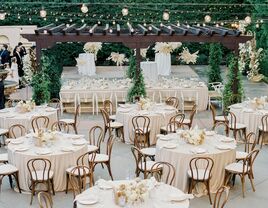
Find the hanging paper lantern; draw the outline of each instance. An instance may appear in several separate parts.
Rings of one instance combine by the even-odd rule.
[[[81,8],[81,12],[85,14],[86,13],[88,12],[88,7],[84,4],[82,4]]]

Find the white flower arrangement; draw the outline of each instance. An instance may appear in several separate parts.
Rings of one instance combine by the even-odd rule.
[[[118,188],[114,188],[115,199],[115,203],[121,206],[123,206],[127,204],[136,204],[144,202],[149,196],[149,191],[146,184],[146,181],[142,181],[140,178],[136,179],[132,182],[128,184],[121,184]]]
[[[100,49],[101,51],[102,45],[102,43],[100,42],[87,42],[84,46],[83,50],[87,53],[93,53],[95,57],[95,61],[97,58],[97,54]]]
[[[182,131],[180,135],[181,137],[182,138],[186,140],[189,144],[198,145],[203,144],[203,143],[205,139],[205,131],[203,130],[198,129],[198,127],[193,128],[195,129],[186,130]]]
[[[179,58],[181,60],[187,64],[191,63],[195,64],[197,60],[199,51],[194,52],[196,53],[191,54],[189,51],[189,49],[184,47],[182,52],[178,55],[180,55]]]
[[[107,59],[107,60],[111,60],[115,63],[116,63],[117,66],[122,66],[124,63],[129,61],[125,56],[125,54],[115,53],[117,52],[112,52],[111,54]]]
[[[149,48],[142,48],[141,50],[140,48],[140,53],[143,58],[146,58],[147,53],[148,49]]]
[[[32,111],[35,107],[35,102],[30,100],[31,101],[27,100],[29,101],[22,101],[18,102],[18,104],[16,106],[16,110],[21,113],[28,112]]]
[[[174,50],[180,47],[181,47],[182,43],[180,42],[156,42],[155,47],[153,48],[155,51],[155,53],[159,53],[168,54],[172,53]]]
[[[151,100],[147,98],[140,98],[140,102],[139,100],[138,105],[139,105],[141,110],[147,110],[153,105],[153,101],[152,103]]]
[[[50,131],[44,132],[44,130],[43,129],[39,129],[38,132],[37,131],[34,135],[35,140],[36,138],[35,143],[35,145],[40,147],[41,145],[42,147],[43,143],[45,143],[49,141],[50,140],[54,140],[56,137],[56,131]]]
[[[251,100],[251,107],[254,109],[263,109],[266,102],[267,96],[263,96],[259,98],[256,97],[252,99],[254,100]]]

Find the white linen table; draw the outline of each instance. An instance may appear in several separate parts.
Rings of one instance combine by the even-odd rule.
[[[36,106],[33,110],[29,112],[21,113],[16,111],[16,107],[8,108],[1,110],[0,111],[0,128],[4,128],[7,129],[11,126],[15,124],[19,124],[24,125],[27,131],[32,130],[31,121],[34,117],[41,116],[47,116],[49,119],[49,127],[55,122],[57,121],[57,109],[49,107],[41,106]]]
[[[157,64],[158,71],[158,75],[162,75],[166,76],[170,75],[171,71],[171,55],[169,54],[160,53],[156,53],[155,56],[155,61]]]
[[[120,105],[125,107],[119,107],[117,108],[116,117],[116,121],[120,122],[122,123],[124,127],[124,131],[125,141],[128,143],[133,143],[134,139],[134,133],[133,129],[132,118],[139,115],[148,116],[150,119],[150,144],[152,145],[156,144],[156,135],[160,133],[160,128],[167,125],[169,121],[172,116],[176,115],[177,110],[171,106],[166,105],[161,103],[157,104],[155,104],[147,110],[138,110],[138,106],[135,104],[130,105],[132,104]]]
[[[188,199],[178,202],[171,202],[169,197],[174,197],[179,196],[183,194],[183,192],[176,188],[166,184],[160,182],[160,185],[154,188],[152,192],[150,193],[148,198],[142,203],[135,205],[129,205],[125,206],[131,208],[137,207],[142,208],[189,208],[189,201]],[[97,185],[86,190],[82,193],[76,197],[77,203],[77,208],[97,208],[101,207],[106,208],[119,208],[121,207],[115,204],[113,189],[105,190],[100,189]],[[86,198],[92,196],[92,195],[97,197],[97,204],[85,205],[79,203],[79,198]],[[132,181],[112,181],[111,184],[117,186],[128,183]]]
[[[32,138],[32,134],[26,135],[26,137],[17,138],[16,140],[20,139],[24,142],[21,144],[12,144],[12,141],[8,145],[8,159],[9,163],[17,167],[19,171],[19,178],[20,186],[22,190],[29,191],[30,180],[30,176],[27,167],[27,163],[30,159],[39,158],[43,158],[51,160],[51,169],[54,173],[54,185],[55,191],[64,191],[66,187],[66,169],[76,165],[77,158],[88,151],[87,143],[85,139],[81,138],[78,140],[84,141],[82,145],[73,145],[74,141],[78,141],[77,139],[77,135],[67,134],[63,134],[59,132],[56,135],[56,139],[52,141],[49,141],[47,145],[43,147],[36,147],[34,144],[34,138]],[[25,151],[19,151],[18,149],[22,147],[23,149],[25,146]],[[47,154],[40,154],[40,151],[47,151]],[[71,138],[76,138],[75,140]]]
[[[225,136],[221,135],[206,136],[205,141],[202,145],[195,146],[187,143],[181,138],[180,139],[180,134],[175,133],[164,136],[172,139],[169,141],[165,141],[160,138],[157,140],[156,149],[156,161],[162,161],[171,163],[175,167],[176,171],[175,179],[173,185],[178,188],[185,192],[189,191],[188,190],[188,177],[187,172],[189,169],[189,163],[192,158],[197,157],[208,157],[212,158],[214,162],[214,166],[212,170],[212,177],[210,183],[210,189],[212,193],[215,193],[218,189],[224,182],[224,170],[225,166],[235,161],[236,152],[235,150],[236,146],[236,142],[228,143],[221,142],[221,139],[227,138]],[[196,148],[204,148],[207,152],[202,154],[198,154],[191,152]],[[227,144],[231,146],[232,149],[226,150],[221,150],[215,147],[218,145],[227,145]],[[167,143],[173,143],[177,145],[175,148],[171,149],[166,148],[163,146]],[[203,191],[199,189],[201,193],[202,195]]]
[[[157,63],[152,61],[145,61],[140,63],[141,68],[143,71],[143,73],[145,78],[154,82],[157,82],[158,78],[158,74]]]
[[[96,74],[95,57],[93,53],[81,53],[83,54],[79,54],[78,63],[78,70],[79,74],[83,75],[92,76]]]

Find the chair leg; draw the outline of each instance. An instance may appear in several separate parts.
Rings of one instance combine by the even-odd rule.
[[[77,128],[75,124],[72,124],[73,128],[75,132],[75,134],[78,134]]]
[[[208,180],[206,184],[207,185],[207,189],[210,203],[212,206],[212,203],[210,191],[210,181]]]
[[[35,184],[36,183],[32,182],[32,187],[31,198],[30,205],[32,205],[33,199],[33,197],[35,193]]]
[[[12,179],[12,175],[8,175],[10,186],[11,190],[13,187],[13,185],[12,182],[13,184]]]
[[[69,179],[69,175],[70,174],[66,173],[66,188],[65,192],[67,195],[68,191],[68,187]]]
[[[251,185],[254,192],[255,192],[255,189],[253,179],[253,174],[251,173],[249,173],[248,176],[250,180]]]
[[[121,126],[121,130],[122,142],[125,143],[124,130],[123,126],[122,128]]]
[[[243,131],[244,141],[246,141],[246,128],[244,128]]]
[[[19,182],[19,175],[17,171],[15,174],[14,172],[14,177],[16,181],[17,185],[18,188],[20,193],[21,193],[21,190]]]
[[[55,195],[54,185],[54,181],[52,177],[51,181],[52,191],[53,195]]]
[[[113,180],[113,176],[112,175],[110,163],[105,163],[108,169],[109,174],[112,180]]]
[[[236,141],[237,139],[237,130],[233,129],[233,135],[235,139]]]
[[[245,197],[245,179],[244,175],[240,175],[242,186],[242,193],[244,199]]]
[[[188,193],[189,195],[192,191],[191,186],[192,188],[192,179],[190,177],[188,188]]]

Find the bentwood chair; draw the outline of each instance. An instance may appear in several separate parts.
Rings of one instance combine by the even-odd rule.
[[[142,136],[144,137],[144,141],[147,143],[147,147],[151,146],[150,145],[150,118],[147,116],[134,116],[132,119],[132,125],[134,133],[134,137],[135,139],[137,133],[139,135],[137,136]],[[143,133],[143,135],[140,134]]]
[[[0,189],[1,191],[2,178],[3,180],[4,176],[8,176],[9,178],[10,186],[12,189],[12,175],[15,179],[17,184],[17,188],[18,187],[20,194],[21,192],[19,181],[19,170],[14,166],[10,164],[9,164],[4,164],[0,165]],[[5,163],[5,161],[3,162]]]
[[[227,202],[229,196],[229,192],[230,188],[226,186],[221,186],[217,191],[215,196],[214,198],[213,207],[211,208],[224,208]]]
[[[185,118],[183,121],[183,125],[184,125],[188,126],[189,130],[192,126],[194,117],[197,111],[197,106],[198,105],[194,104],[191,110],[189,119]]]
[[[257,149],[255,149],[248,154],[246,158],[241,161],[233,163],[230,164],[225,167],[225,186],[229,182],[231,178],[234,178],[234,175],[239,175],[241,179],[242,187],[242,192],[244,198],[245,196],[245,177],[248,176],[249,180],[250,180],[253,191],[255,192],[255,189],[253,181],[254,178],[253,173],[253,166],[256,158],[259,152],[259,150]]]
[[[212,204],[211,196],[210,191],[210,180],[212,176],[211,174],[213,166],[214,166],[214,162],[211,158],[207,157],[195,157],[190,160],[189,167],[190,168],[187,172],[189,179],[190,179],[189,184],[188,193],[192,193],[192,191],[197,183],[201,182],[205,184],[208,193],[210,204]]]
[[[228,120],[229,128],[232,132],[233,130],[233,135],[236,140],[237,140],[237,133],[240,133],[240,137],[242,137],[241,135],[241,131],[244,137],[245,140],[246,138],[246,125],[242,124],[237,122],[237,119],[235,114],[229,111],[229,114],[228,118],[225,114],[225,118],[227,122]]]
[[[97,164],[106,165],[110,176],[113,181],[113,177],[111,169],[111,158],[112,150],[114,142],[114,138],[111,134],[111,136],[109,136],[107,143],[106,149],[106,153],[104,154],[100,153],[96,154],[96,155],[95,159],[93,163],[94,163],[93,169],[94,171],[94,169]]]
[[[177,109],[178,109],[179,105],[179,99],[176,97],[168,97],[165,102],[167,105],[172,106]]]
[[[134,146],[140,150],[144,155],[150,157],[153,161],[155,156],[156,150],[156,148],[150,147],[148,146],[148,142],[146,136],[144,135],[146,135],[143,131],[142,129],[136,129],[135,132],[134,142]]]
[[[214,108],[213,104],[210,104],[210,108],[212,113],[213,122],[213,126],[212,128],[214,131],[216,124],[221,123],[225,123],[227,122],[224,116],[217,116],[215,106]]]
[[[262,148],[264,140],[265,134],[267,135],[268,133],[268,114],[266,115],[264,115],[261,119],[261,124],[258,128],[258,143],[262,144],[261,145],[261,149]]]
[[[91,147],[94,146],[96,147],[97,151],[97,153],[101,153],[100,152],[101,141],[103,140],[104,135],[104,131],[102,127],[98,126],[93,126],[89,131],[89,144]],[[90,152],[90,147],[89,149]]]
[[[254,150],[257,144],[257,139],[255,133],[251,132],[247,135],[247,137],[246,138],[244,151],[236,151],[236,160],[242,160],[246,158],[250,152]]]
[[[93,185],[93,164],[96,156],[96,152],[94,151],[89,151],[79,156],[76,162],[76,166],[73,166],[66,169],[66,188],[65,192],[67,195],[68,189],[69,181],[74,177],[78,178],[79,181],[82,177],[88,178],[91,186]],[[76,187],[74,184],[70,184],[72,185],[72,188],[76,188],[73,191],[74,194],[74,198],[77,193]]]
[[[76,135],[77,133],[78,135],[77,124],[78,126],[77,122],[78,124],[78,116],[80,109],[80,105],[77,105],[76,108],[75,112],[74,119],[60,119],[60,121],[62,121],[68,124],[68,126],[71,126],[74,130]]]
[[[183,127],[184,126],[183,122],[184,122],[185,115],[182,113],[177,113],[175,116],[171,117],[167,125],[168,126],[164,126],[160,128],[160,132],[164,134],[175,133],[176,133],[176,130]]]
[[[119,122],[111,122],[111,119],[109,118],[109,114],[107,113],[105,109],[100,109],[103,119],[104,123],[104,139],[107,132],[108,131],[110,137],[112,135],[112,131],[114,130],[116,131],[116,135],[118,135],[119,130],[120,131],[122,139],[122,142],[125,142],[124,135],[124,133],[123,124]]]
[[[51,164],[50,160],[43,158],[33,158],[35,159],[30,159],[27,163],[27,167],[30,175],[31,185],[30,184],[31,196],[31,200],[30,204],[32,205],[33,197],[34,196],[36,191],[37,191],[36,188],[38,184],[42,184],[46,185],[48,194],[51,194],[51,189],[54,196],[55,195],[53,178],[54,174],[54,173],[51,169]]]
[[[147,155],[144,155],[138,148],[133,146],[131,149],[133,155],[136,163],[136,167],[135,174],[136,172],[136,177],[139,177],[140,173],[143,173],[144,175],[144,179],[146,179],[149,174],[150,174],[152,170],[152,166],[157,163],[156,162],[151,160],[147,160]]]
[[[53,203],[51,195],[46,192],[39,192],[38,194],[38,198],[39,208],[51,208],[53,207]]]
[[[151,175],[153,176],[160,182],[162,181],[167,184],[172,185],[173,182],[175,177],[175,169],[173,165],[167,162],[156,162],[151,168]]]
[[[103,104],[103,108],[109,115],[109,117],[111,121],[115,121],[116,119],[116,115],[113,114],[114,110],[114,108],[113,104],[111,100],[104,100]]]
[[[46,116],[36,116],[38,117],[34,117],[31,122],[32,127],[33,131],[33,132],[37,132],[40,129],[47,129],[49,124],[49,118]]]
[[[24,125],[18,124],[14,124],[16,125],[12,125],[9,129],[9,138],[11,138],[15,139],[19,137],[25,136],[27,132],[27,130]]]
[[[66,133],[70,132],[69,131],[69,126],[66,122],[62,121],[58,121],[54,122],[51,126],[51,130],[54,131],[58,131]]]

